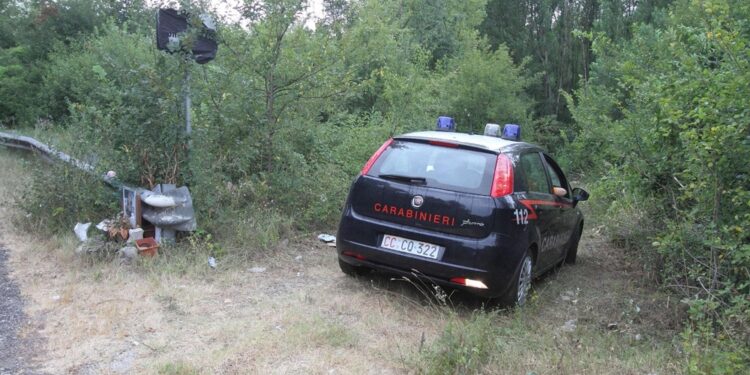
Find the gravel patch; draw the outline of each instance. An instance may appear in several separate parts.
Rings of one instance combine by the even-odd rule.
[[[31,340],[19,337],[20,328],[25,324],[26,318],[23,311],[23,303],[18,286],[9,278],[7,266],[8,255],[7,250],[0,246],[0,375],[31,374],[39,373],[33,369],[29,362],[31,358]]]

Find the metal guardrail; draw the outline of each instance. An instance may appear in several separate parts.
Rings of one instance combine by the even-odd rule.
[[[39,141],[31,137],[4,132],[0,132],[0,145],[12,148],[22,149],[34,152],[37,152],[47,159],[56,159],[72,165],[82,170],[90,173],[94,173],[94,168],[91,164],[78,160]],[[111,185],[111,181],[105,178],[105,182]]]
[[[174,239],[174,230],[187,231],[193,231],[197,228],[192,202],[192,198],[186,187],[178,189],[172,184],[169,192],[162,193],[161,186],[157,193],[175,195],[183,200],[181,204],[171,207],[159,209],[150,209],[151,220],[156,221],[160,219],[179,217],[189,217],[188,221],[173,224],[163,224],[164,228],[157,226],[157,241],[161,240],[162,232],[165,238]],[[58,160],[69,164],[85,172],[95,174],[94,166],[55,149],[31,137],[4,132],[0,132],[0,145],[12,148],[27,150],[38,154],[50,161]],[[147,189],[123,184],[115,178],[111,178],[103,174],[100,178],[107,184],[116,189],[121,191],[123,203],[123,210],[134,228],[139,221],[140,211],[140,200],[141,194],[154,193]]]

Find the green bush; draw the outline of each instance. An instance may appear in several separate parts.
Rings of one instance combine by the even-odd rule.
[[[578,138],[569,145],[574,165],[580,169],[604,174],[593,190],[608,204],[598,205],[592,200],[614,240],[636,244],[635,249],[654,269],[663,283],[684,297],[690,312],[684,337],[690,372],[700,373],[733,373],[750,363],[750,308],[746,297],[750,291],[750,231],[750,128],[748,120],[747,98],[750,94],[750,31],[746,21],[750,15],[750,5],[742,1],[719,0],[702,2],[679,1],[674,5],[663,29],[642,25],[634,27],[632,40],[617,44],[603,36],[594,37],[594,48],[597,56],[588,85],[578,91],[573,113],[581,130]]]
[[[186,179],[186,145],[181,117],[181,78],[182,66],[178,58],[154,50],[151,37],[129,32],[126,27],[109,23],[81,43],[58,49],[51,53],[46,72],[44,91],[48,94],[48,111],[81,136],[75,151],[95,156],[98,161],[97,166],[101,171],[114,170],[122,181],[151,188],[158,183],[184,183]],[[58,106],[67,103],[64,110]]]
[[[38,89],[34,82],[36,70],[25,66],[28,49],[24,46],[16,46],[9,48],[0,48],[0,94],[0,126],[12,128],[31,123],[37,115],[38,110],[35,100]]]
[[[71,231],[77,222],[88,222],[97,223],[101,220],[114,217],[119,210],[119,194],[108,186],[98,177],[61,162],[55,162],[48,165],[38,165],[32,170],[33,176],[33,182],[18,203],[24,215],[22,219],[24,225],[35,230],[59,233]]]

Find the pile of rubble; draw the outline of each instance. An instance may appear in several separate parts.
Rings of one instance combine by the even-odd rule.
[[[197,226],[190,193],[187,187],[178,187],[170,184],[159,184],[152,190],[122,186],[122,211],[114,218],[103,220],[94,227],[99,231],[90,237],[91,223],[77,223],[74,230],[81,243],[75,251],[80,254],[105,254],[118,253],[123,259],[132,259],[139,255],[144,256],[156,256],[160,243],[175,241],[176,233],[180,231],[187,232],[195,230]]]

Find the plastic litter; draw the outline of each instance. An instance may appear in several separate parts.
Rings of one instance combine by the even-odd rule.
[[[163,230],[176,231],[191,231],[195,230],[197,226],[191,196],[187,187],[183,187],[177,188],[173,185],[167,184],[156,185],[153,191],[145,191],[141,192],[141,197],[144,204],[142,207],[142,217]],[[162,235],[157,235],[157,241],[161,241],[162,237],[169,238],[173,236],[166,233],[159,233]]]
[[[102,221],[95,226],[98,229],[102,231],[107,231],[111,228],[112,224],[111,220],[107,219],[106,219]]]
[[[128,243],[133,243],[137,240],[143,239],[143,234],[144,232],[142,228],[134,228],[136,229],[131,229],[127,232],[129,232]]]
[[[334,242],[336,241],[336,237],[332,235],[328,234],[319,234],[317,238],[322,241],[327,243]]]
[[[148,205],[154,207],[161,208],[176,207],[177,203],[174,197],[169,196],[161,194],[157,194],[149,191],[145,191],[141,193],[141,198],[144,203]]]
[[[82,242],[87,240],[88,239],[87,232],[91,224],[90,222],[88,223],[77,223],[74,228],[74,231],[78,239]]]
[[[266,267],[253,267],[247,270],[250,272],[255,273],[261,273],[266,271]]]
[[[213,257],[209,257],[208,260],[208,265],[213,269],[215,269],[217,267],[217,263],[215,258]]]
[[[193,218],[189,216],[171,215],[166,215],[164,216],[160,216],[155,219],[152,223],[157,225],[164,226],[173,226],[185,223]]]

